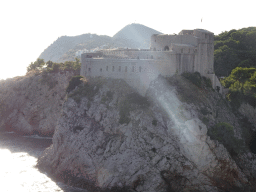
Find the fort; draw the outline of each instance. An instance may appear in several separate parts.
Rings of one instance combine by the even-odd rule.
[[[137,90],[140,94],[144,95],[150,83],[160,75],[167,77],[176,74],[180,74],[184,72],[198,72],[203,76],[210,78],[214,89],[219,86],[222,93],[222,88],[220,83],[213,70],[214,68],[214,35],[213,33],[203,29],[195,29],[193,30],[183,30],[177,35],[168,35],[164,34],[160,35],[152,35],[151,40],[151,45],[150,49],[130,49],[126,48],[110,49],[106,49],[93,53],[85,53],[81,55],[81,75],[87,77],[94,77],[99,76],[118,79],[123,79],[131,86]]]

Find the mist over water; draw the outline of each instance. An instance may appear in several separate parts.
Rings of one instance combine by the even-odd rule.
[[[0,170],[1,191],[8,192],[69,192],[73,192],[86,191],[82,189],[70,187],[60,182],[56,182],[46,175],[48,174],[41,173],[35,166],[36,166],[38,156],[42,153],[45,148],[50,146],[52,142],[50,138],[44,138],[37,136],[20,136],[12,132],[6,132],[4,133],[0,133]]]

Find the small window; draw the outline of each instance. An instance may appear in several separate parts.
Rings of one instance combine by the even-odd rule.
[[[140,65],[139,70],[139,72],[141,72],[141,68],[142,69]]]
[[[119,66],[119,72],[121,72],[121,66]]]
[[[151,55],[151,59],[153,59],[153,55]]]
[[[102,72],[102,68],[100,68],[100,72]]]
[[[136,71],[135,70],[135,66],[132,66],[132,72]]]
[[[165,46],[164,49],[164,51],[169,51],[169,47],[167,46]]]
[[[89,68],[88,71],[91,71],[91,68]]]
[[[112,66],[112,71],[114,71],[114,66]]]
[[[106,71],[108,71],[108,66],[106,66]]]
[[[127,72],[127,66],[125,66],[125,72]]]

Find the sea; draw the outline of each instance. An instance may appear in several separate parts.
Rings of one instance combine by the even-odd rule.
[[[14,132],[0,132],[0,180],[1,192],[83,192],[88,192],[87,190],[79,188],[72,187],[65,184],[61,182],[56,182],[45,173],[39,171],[36,167],[37,160],[41,153],[48,147],[52,144],[52,138],[48,137],[42,137],[35,135],[29,136],[25,136],[19,135]]]

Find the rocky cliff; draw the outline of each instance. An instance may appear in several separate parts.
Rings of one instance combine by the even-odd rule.
[[[248,121],[252,123],[254,125],[254,129],[256,132],[256,108],[255,108],[249,104],[247,103],[242,103],[240,107],[239,108],[239,112],[244,115],[244,116],[248,118]]]
[[[38,161],[38,167],[57,178],[76,186],[84,187],[92,191],[123,191],[127,190],[144,192],[165,191],[255,191],[256,156],[250,150],[246,135],[246,129],[242,125],[238,116],[234,114],[228,104],[221,95],[208,88],[199,88],[180,76],[175,76],[169,79],[159,78],[151,84],[145,98],[139,95],[122,80],[117,80],[93,78],[86,83],[81,85],[68,95],[57,123],[52,146],[46,149]],[[239,142],[239,146],[235,144]]]
[[[37,134],[47,136],[52,136],[54,132],[62,107],[66,93],[66,88],[70,79],[75,73],[70,72],[57,73],[30,73],[23,77],[18,77],[0,81],[0,130],[5,130],[19,132],[23,134]]]

